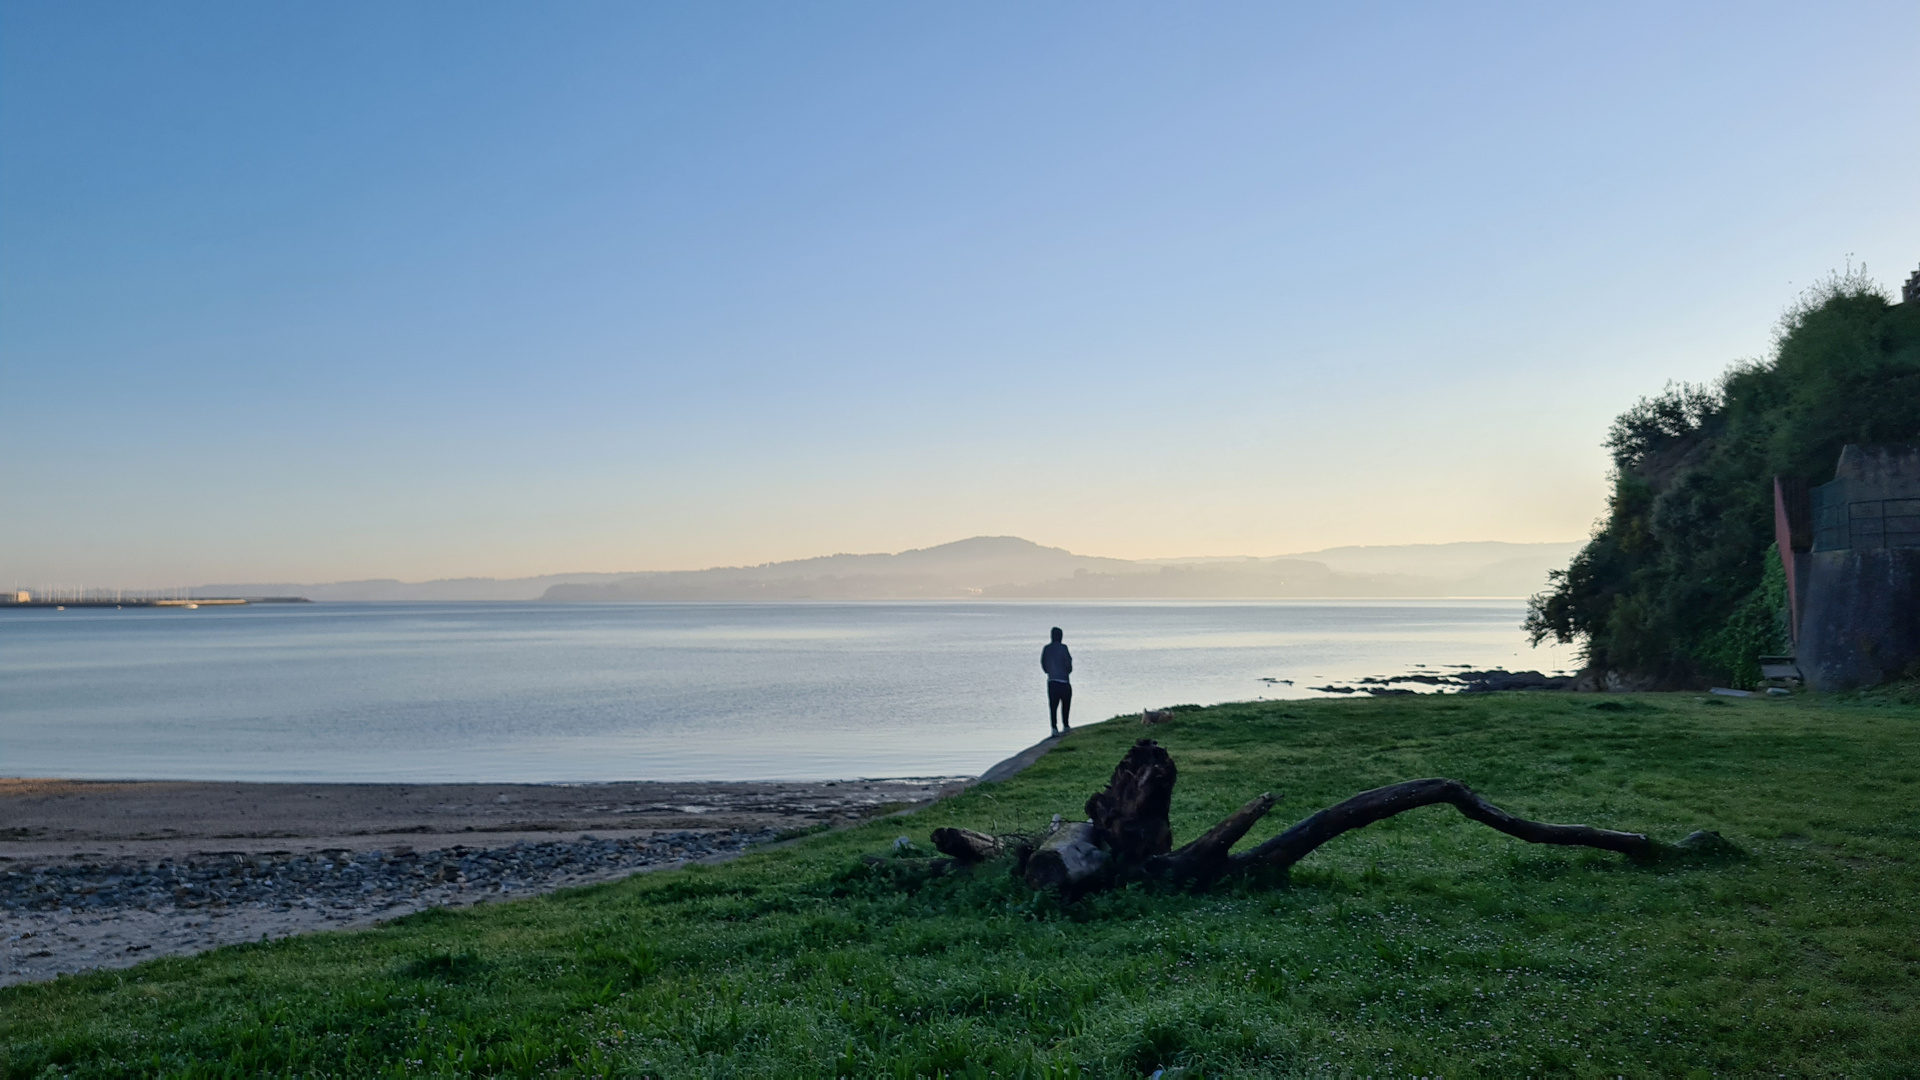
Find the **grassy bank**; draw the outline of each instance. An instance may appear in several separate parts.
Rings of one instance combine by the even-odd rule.
[[[415,916],[373,931],[319,935],[0,992],[0,1061],[7,1075],[175,1072],[186,1074],[556,1072],[714,1076],[1131,1075],[1182,1065],[1204,1075],[1395,1074],[1905,1073],[1920,1052],[1920,916],[1915,916],[1920,708],[1906,703],[1502,695],[1223,706],[1152,729],[1180,765],[1174,828],[1182,841],[1263,789],[1285,795],[1256,842],[1317,808],[1383,782],[1434,774],[1458,777],[1516,814],[1678,836],[1715,828],[1749,852],[1743,861],[1645,868],[1606,853],[1529,847],[1435,806],[1329,843],[1297,867],[1291,888],[1230,887],[1197,897],[1138,887],[1063,906],[993,871],[917,884],[859,859],[945,823],[1004,830],[1074,814],[1141,729],[1119,721],[1082,730],[1025,774],[924,811],[735,861],[510,904]]]

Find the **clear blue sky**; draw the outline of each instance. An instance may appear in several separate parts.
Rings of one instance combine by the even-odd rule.
[[[1800,289],[1850,257],[1892,287],[1920,262],[1920,4],[1647,5],[99,3],[4,0],[0,29],[0,579],[124,585],[696,567],[1010,534],[1104,555],[1272,554],[1337,544],[1578,538],[1603,510],[1606,422],[1639,396],[1764,353],[1775,317]]]

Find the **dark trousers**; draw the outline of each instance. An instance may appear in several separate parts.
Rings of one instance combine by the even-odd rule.
[[[1050,722],[1050,727],[1057,722],[1070,727],[1070,714],[1072,695],[1072,688],[1069,683],[1049,680],[1047,684]]]

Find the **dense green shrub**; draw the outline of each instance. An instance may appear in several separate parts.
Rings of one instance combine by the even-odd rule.
[[[1643,400],[1616,420],[1606,440],[1616,469],[1608,516],[1586,547],[1531,602],[1525,626],[1536,644],[1550,635],[1562,643],[1580,642],[1589,667],[1652,676],[1675,688],[1712,680],[1751,685],[1758,675],[1755,656],[1784,649],[1784,582],[1773,551],[1772,477],[1779,475],[1826,483],[1845,444],[1920,441],[1920,304],[1892,304],[1863,273],[1835,274],[1783,315],[1772,360],[1735,366],[1715,386],[1671,385],[1659,396]]]

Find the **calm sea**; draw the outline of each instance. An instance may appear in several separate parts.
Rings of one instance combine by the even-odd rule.
[[[525,603],[268,605],[225,609],[0,610],[0,775],[258,780],[597,781],[624,779],[805,779],[972,774],[1046,735],[1044,680],[1037,658],[1050,626],[1063,626],[1075,659],[1075,718],[1085,723],[1167,704],[1316,696],[1307,686],[1447,664],[1552,669],[1571,663],[1566,650],[1529,649],[1519,630],[1522,602],[1509,600],[546,605]]]

